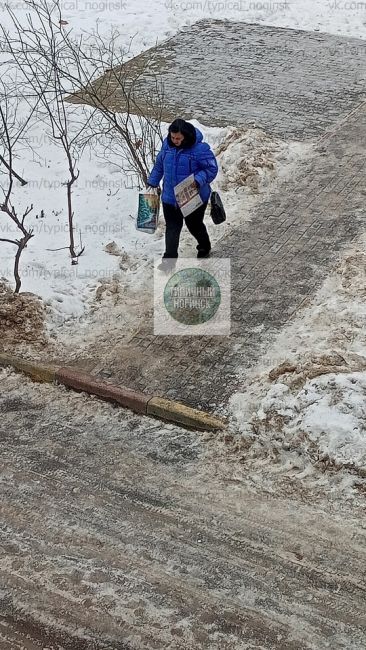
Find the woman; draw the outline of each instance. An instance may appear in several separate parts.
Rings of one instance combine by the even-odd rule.
[[[165,251],[161,267],[173,267],[178,256],[179,240],[184,218],[175,198],[174,187],[189,176],[193,174],[203,204],[184,219],[189,231],[197,241],[197,258],[209,257],[211,245],[204,221],[204,216],[211,192],[210,184],[219,172],[215,156],[207,143],[203,143],[203,136],[199,129],[182,119],[176,119],[169,127],[167,136],[158,155],[153,169],[148,179],[148,186],[157,188],[163,176],[162,204],[166,224],[165,243]]]

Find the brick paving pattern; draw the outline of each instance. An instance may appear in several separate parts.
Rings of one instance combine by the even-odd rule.
[[[102,377],[106,375],[132,388],[183,401],[191,405],[217,410],[224,408],[231,394],[242,387],[245,381],[245,370],[254,363],[263,347],[298,310],[305,298],[313,293],[324,279],[341,251],[362,232],[365,216],[364,208],[365,195],[366,105],[361,105],[337,131],[325,137],[315,150],[314,157],[299,168],[297,177],[279,189],[270,201],[261,204],[251,222],[232,232],[219,242],[215,256],[232,259],[232,333],[230,337],[170,337],[153,335],[153,319],[147,319],[145,327],[127,344],[114,348],[114,361],[99,369],[98,374]]]
[[[203,20],[180,32],[154,50],[149,50],[134,58],[124,68],[124,74],[140,81],[135,88],[139,104],[149,113],[149,105],[145,105],[144,97],[155,94],[155,82],[149,71],[160,74],[164,88],[164,120],[169,122],[178,116],[197,120],[209,126],[244,125],[253,121],[270,133],[285,138],[305,139],[318,136],[359,103],[364,95],[366,76],[366,41],[333,35],[259,25],[216,20]],[[121,111],[125,108],[123,96],[115,77],[115,73],[110,73],[98,82],[98,88],[105,89],[110,105]]]

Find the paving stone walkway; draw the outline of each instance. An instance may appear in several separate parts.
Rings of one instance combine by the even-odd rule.
[[[327,34],[221,20],[202,20],[183,30],[156,48],[148,50],[130,61],[123,68],[123,85],[129,79],[135,79],[134,92],[139,106],[149,113],[154,106],[156,91],[156,73],[162,79],[164,90],[163,120],[170,122],[177,116],[198,120],[207,126],[245,125],[254,121],[269,133],[286,139],[293,138],[301,140],[318,136],[359,103],[365,95],[366,69],[366,41]],[[121,111],[126,110],[124,94],[121,90],[117,69],[98,80],[98,90],[110,105]]]
[[[258,358],[260,351],[299,309],[307,296],[311,296],[327,275],[342,250],[363,231],[366,220],[365,196],[366,138],[366,104],[362,104],[336,131],[323,138],[316,148],[313,159],[300,167],[296,178],[281,187],[269,202],[261,204],[251,221],[222,239],[214,252],[215,256],[232,259],[232,334],[228,337],[201,337],[153,336],[153,319],[147,319],[144,327],[128,344],[112,346],[110,355],[94,372],[101,377],[110,376],[121,383],[141,390],[180,400],[192,405],[220,411],[234,391],[242,388],[245,382],[245,372]]]

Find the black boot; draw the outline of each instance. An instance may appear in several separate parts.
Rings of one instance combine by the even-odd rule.
[[[176,264],[177,258],[171,258],[163,256],[161,263],[157,266],[158,270],[165,272],[163,273],[168,273],[174,270]]]
[[[207,249],[199,247],[197,247],[198,252],[197,253],[197,258],[206,258],[210,256],[211,247]]]

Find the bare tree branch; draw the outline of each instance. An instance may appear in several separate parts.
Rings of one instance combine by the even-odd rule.
[[[46,0],[29,0],[27,4],[30,11],[22,25],[13,11],[8,9],[13,25],[15,36],[11,35],[2,28],[6,52],[12,56],[15,66],[23,78],[22,93],[24,89],[28,98],[33,95],[37,102],[37,117],[50,127],[53,139],[64,151],[69,175],[65,182],[69,231],[69,250],[74,265],[84,249],[77,251],[74,238],[74,213],[72,199],[73,187],[79,176],[78,164],[85,145],[82,140],[82,135],[89,127],[92,117],[86,114],[86,110],[78,109],[66,102],[66,97],[71,88],[65,73],[69,64],[69,58],[64,47],[64,39],[60,27],[60,7],[58,1],[50,2]],[[79,119],[82,112],[84,119]]]
[[[113,30],[107,39],[101,36],[98,31],[75,38],[71,31],[62,27],[62,14],[59,0],[26,0],[26,4],[37,18],[37,25],[32,18],[27,27],[22,29],[23,41],[26,35],[27,45],[37,65],[37,75],[46,76],[46,70],[51,68],[57,77],[59,87],[69,94],[68,98],[75,104],[88,104],[94,109],[89,117],[88,126],[79,136],[79,143],[95,146],[100,143],[99,134],[106,136],[100,156],[105,157],[121,171],[137,178],[139,186],[146,184],[148,174],[162,140],[161,124],[164,105],[163,84],[150,65],[154,55],[154,49],[142,69],[130,71],[126,64],[130,54],[130,50],[119,45],[121,37],[117,30]],[[142,79],[148,74],[150,91],[142,90]],[[49,89],[44,96],[49,102]],[[21,37],[20,26],[18,21],[19,37]],[[47,46],[45,37],[49,33]],[[48,88],[48,84],[43,84],[44,88]]]

